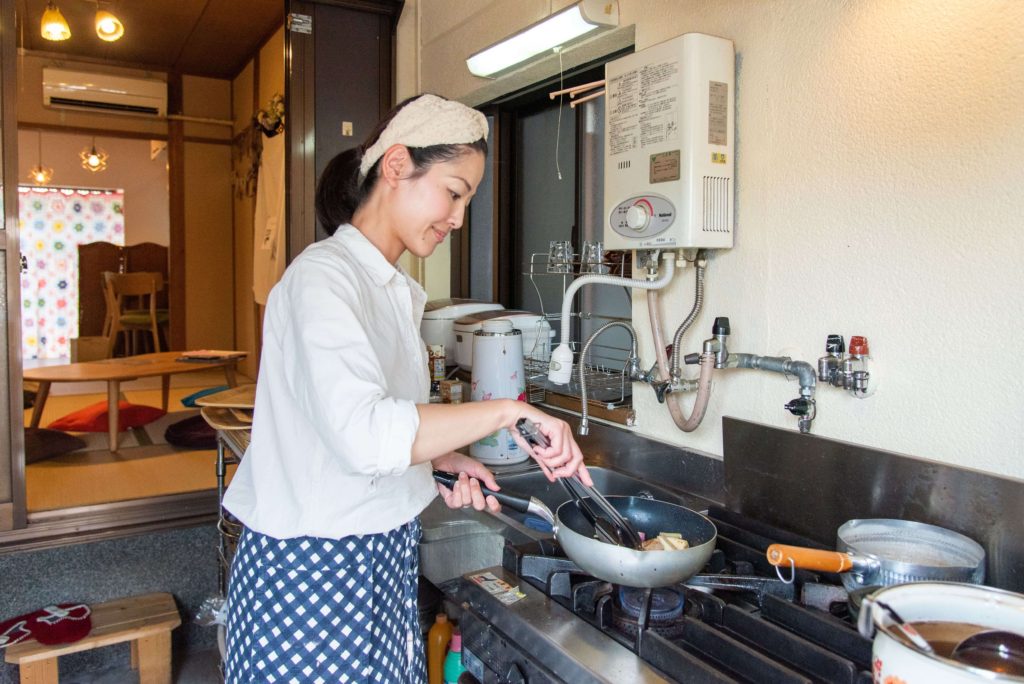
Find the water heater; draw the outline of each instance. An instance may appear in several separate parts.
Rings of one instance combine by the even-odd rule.
[[[605,157],[604,203],[606,222],[604,233],[604,249],[727,248],[733,245],[734,146],[734,46],[730,40],[691,32],[606,64]]]

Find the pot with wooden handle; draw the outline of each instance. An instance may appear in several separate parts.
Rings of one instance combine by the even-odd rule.
[[[933,525],[894,519],[856,519],[844,523],[837,532],[837,552],[776,544],[769,546],[766,555],[769,562],[781,568],[790,567],[822,572],[841,573],[843,585],[849,591],[868,585],[886,586],[921,581],[942,581],[981,584],[984,579],[985,551],[977,542],[957,532]]]

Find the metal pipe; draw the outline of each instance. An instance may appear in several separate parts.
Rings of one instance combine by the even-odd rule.
[[[585,360],[593,342],[600,334],[613,327],[621,327],[627,330],[631,338],[631,346],[629,359],[627,359],[628,367],[623,369],[623,373],[628,373],[631,380],[639,379],[635,376],[639,374],[639,363],[635,329],[629,323],[622,321],[612,321],[605,324],[592,333],[581,350],[580,363],[581,417],[578,434],[587,435],[589,431],[588,405],[585,366]]]
[[[805,397],[813,397],[816,385],[816,372],[813,366],[806,362],[793,360],[789,357],[773,357],[742,353],[730,353],[725,362],[725,368],[743,368],[763,370],[797,377],[800,387],[800,394]]]

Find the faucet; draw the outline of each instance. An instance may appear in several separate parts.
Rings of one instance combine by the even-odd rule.
[[[745,353],[730,353],[727,346],[727,340],[730,333],[730,326],[728,317],[719,317],[715,319],[711,338],[703,342],[703,353],[715,355],[715,369],[744,368],[774,372],[788,376],[796,376],[800,386],[800,396],[785,404],[784,408],[798,418],[798,425],[800,433],[808,433],[816,414],[816,408],[814,396],[817,376],[815,368],[806,362],[793,360],[789,357],[777,357],[763,356]]]
[[[586,377],[584,370],[584,360],[597,337],[612,327],[623,327],[629,334],[631,339],[630,352],[622,373],[632,381],[647,382],[652,378],[641,369],[641,363],[639,359],[635,330],[631,324],[623,321],[612,321],[602,326],[592,333],[582,348],[580,356],[580,368],[581,418],[578,430],[578,435],[585,436],[589,433],[589,422]]]

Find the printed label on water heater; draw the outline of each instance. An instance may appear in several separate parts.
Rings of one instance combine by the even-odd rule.
[[[709,81],[708,119],[708,143],[711,144],[724,146],[728,145],[728,83]]]
[[[649,182],[652,184],[662,182],[676,181],[680,179],[681,155],[680,150],[674,150],[650,155],[650,165]]]

